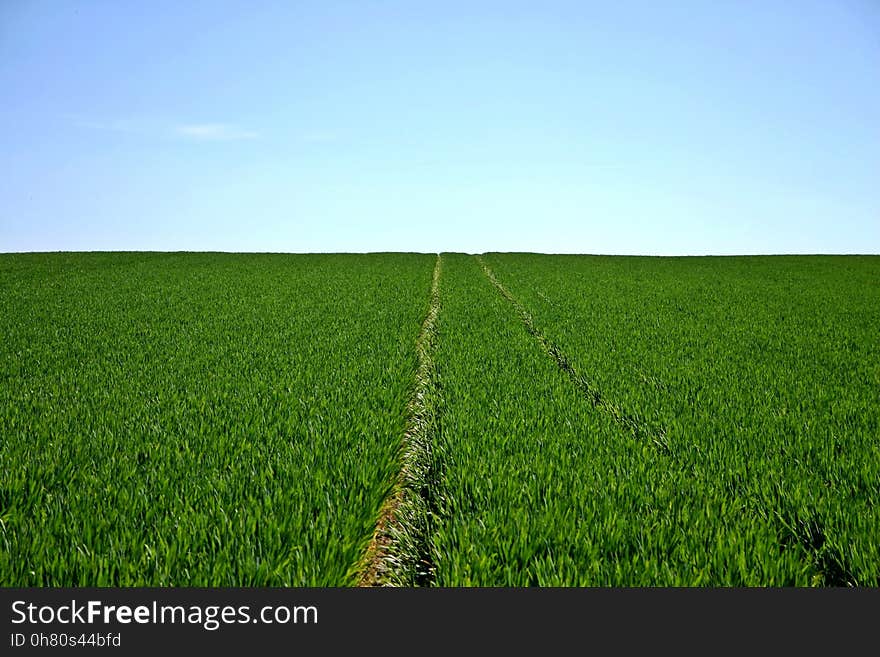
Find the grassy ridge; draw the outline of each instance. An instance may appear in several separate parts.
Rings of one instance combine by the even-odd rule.
[[[351,569],[368,540],[380,506],[395,475],[396,456],[415,365],[414,341],[427,308],[434,255],[313,255],[123,254],[9,254],[0,257],[0,494],[0,585],[334,585],[351,582]]]
[[[735,524],[771,528],[778,549],[744,556],[766,562],[799,551],[806,566],[806,580],[790,571],[780,583],[879,585],[880,577],[880,449],[880,405],[876,404],[880,390],[880,257],[781,257],[672,259],[494,254],[486,257],[501,282],[530,310],[536,326],[566,353],[574,365],[602,394],[644,425],[664,430],[671,462],[689,476],[681,483],[741,518]],[[771,584],[753,563],[745,583]]]
[[[432,451],[438,419],[440,392],[437,385],[434,358],[437,319],[441,310],[439,284],[442,272],[442,259],[438,254],[432,278],[430,306],[415,345],[418,361],[411,398],[407,408],[407,427],[401,443],[398,476],[395,485],[380,512],[375,531],[359,567],[358,586],[418,586],[430,582],[433,577],[429,543],[432,489],[436,483],[436,476],[432,469]]]

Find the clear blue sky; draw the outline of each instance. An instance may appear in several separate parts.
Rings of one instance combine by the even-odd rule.
[[[518,250],[552,252],[675,254],[734,253],[880,253],[880,3],[875,0],[750,0],[571,2],[164,2],[1,0],[0,10],[0,251],[103,250],[344,251]]]

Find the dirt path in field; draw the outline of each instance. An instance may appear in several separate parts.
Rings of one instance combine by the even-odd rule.
[[[392,491],[381,508],[372,537],[356,569],[358,586],[414,586],[429,583],[433,570],[429,555],[428,530],[429,515],[428,488],[431,470],[431,446],[435,423],[438,393],[433,355],[437,332],[436,324],[440,309],[440,294],[439,289],[442,261],[438,254],[433,272],[429,308],[416,341],[416,349],[418,362],[413,393],[407,408],[407,427],[400,449],[400,469]]]
[[[669,446],[666,436],[666,430],[662,427],[651,426],[628,413],[606,398],[591,381],[577,371],[563,352],[538,329],[531,314],[510,292],[497,278],[494,273],[481,256],[475,256],[485,275],[501,296],[509,302],[516,310],[529,333],[538,341],[545,353],[555,361],[559,368],[567,374],[574,385],[578,388],[594,407],[610,416],[615,422],[626,430],[636,439],[648,439],[660,450],[665,453],[669,453]]]

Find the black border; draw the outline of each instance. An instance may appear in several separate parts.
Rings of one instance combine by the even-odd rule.
[[[720,651],[826,652],[835,653],[876,650],[876,629],[880,600],[880,588],[726,588],[435,588],[431,589],[283,588],[0,588],[3,624],[0,653],[12,655],[35,651],[29,647],[11,648],[11,634],[121,632],[121,647],[37,649],[41,652],[100,652],[106,654],[202,653],[216,651],[227,653],[269,652],[327,654],[337,651],[399,653],[496,651],[535,652],[540,654],[579,653],[624,653],[673,650],[677,653],[704,654]],[[211,632],[198,625],[45,625],[13,624],[12,603],[17,600],[52,606],[98,599],[105,604],[138,604],[225,605],[259,607],[263,605],[314,605],[318,610],[318,623],[277,625],[225,625]]]

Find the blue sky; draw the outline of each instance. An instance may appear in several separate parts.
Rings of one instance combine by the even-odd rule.
[[[0,18],[0,251],[111,250],[332,251],[523,251],[638,254],[880,253],[880,3],[870,0],[618,2],[159,2],[2,0]]]

